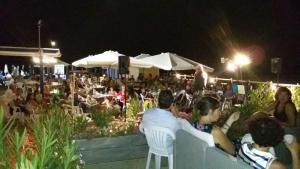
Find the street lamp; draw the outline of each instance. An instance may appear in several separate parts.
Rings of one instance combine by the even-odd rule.
[[[42,20],[40,19],[37,24],[38,28],[38,41],[39,53],[40,73],[40,91],[42,95],[43,97],[44,95],[44,76],[43,78],[44,74],[43,58],[43,56],[41,46],[41,41],[40,32],[42,24]]]
[[[55,47],[56,45],[56,41],[51,40],[50,42],[51,46],[51,47]]]
[[[249,57],[249,56],[246,55],[242,53],[236,53],[234,56],[233,63],[234,61],[234,63],[238,68],[240,72],[241,81],[243,79],[242,74],[242,66],[243,66],[247,65],[251,63],[251,61]]]

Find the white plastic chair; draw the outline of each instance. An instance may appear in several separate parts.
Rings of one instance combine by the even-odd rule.
[[[170,146],[170,144],[173,145],[173,141],[175,140],[175,135],[171,130],[167,128],[157,127],[146,127],[145,126],[144,131],[149,148],[148,156],[146,165],[146,169],[149,169],[152,154],[156,155],[155,156],[155,159],[156,169],[160,169],[161,165],[161,157],[168,157],[168,161],[169,169],[173,169],[173,146],[172,146],[172,150],[168,149]],[[172,142],[169,141],[172,140]]]

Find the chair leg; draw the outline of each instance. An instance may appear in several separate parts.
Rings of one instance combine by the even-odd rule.
[[[168,156],[168,161],[169,169],[173,169],[173,154],[172,154]]]
[[[160,169],[161,165],[161,156],[157,155],[155,155],[155,165],[156,169]]]
[[[150,151],[149,150],[148,154],[146,166],[146,169],[149,169],[150,165],[151,157],[152,155]]]

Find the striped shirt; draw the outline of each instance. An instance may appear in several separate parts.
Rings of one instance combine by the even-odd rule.
[[[240,150],[239,151],[238,155],[242,160],[250,165],[256,169],[268,169],[273,161],[275,160],[275,158],[272,154],[268,152],[264,152],[253,148],[252,144],[243,144]]]

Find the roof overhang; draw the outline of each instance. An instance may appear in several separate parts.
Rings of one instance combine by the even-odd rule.
[[[8,56],[25,57],[38,57],[39,55],[39,48],[23,47],[16,47],[4,46],[0,46],[0,55],[4,56]],[[48,57],[61,57],[60,49],[56,48],[41,48],[43,56]]]

